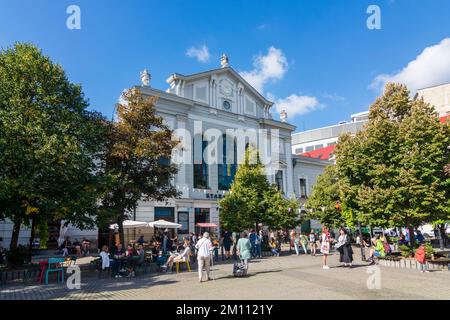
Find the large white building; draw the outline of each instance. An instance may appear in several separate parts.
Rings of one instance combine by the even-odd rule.
[[[141,202],[136,211],[136,221],[151,221],[161,219],[177,222],[183,225],[179,233],[183,234],[195,231],[198,223],[209,223],[220,225],[218,202],[228,191],[235,174],[237,166],[234,160],[238,160],[248,144],[254,145],[261,153],[269,182],[277,184],[287,197],[301,197],[302,193],[309,193],[318,176],[329,163],[325,161],[313,160],[303,157],[293,157],[291,151],[291,136],[296,127],[284,121],[273,120],[270,111],[273,104],[258,92],[232,68],[228,66],[228,59],[222,56],[222,68],[190,75],[174,74],[168,78],[169,90],[163,91],[146,86],[138,87],[144,95],[159,97],[156,108],[172,130],[184,132],[187,136],[181,136],[182,143],[178,149],[178,153],[173,158],[183,159],[184,164],[180,165],[174,183],[182,195],[180,199],[171,199],[167,203]],[[202,157],[202,151],[211,147],[218,141],[217,154],[222,163],[207,164]],[[234,151],[238,156],[230,157],[224,146],[231,141],[235,141]],[[236,140],[246,138],[241,144]]]
[[[197,223],[220,225],[218,202],[228,191],[237,169],[237,164],[242,161],[246,147],[252,145],[260,151],[269,182],[277,184],[287,197],[297,197],[302,204],[311,193],[313,184],[329,162],[292,155],[291,136],[296,127],[286,122],[285,115],[283,121],[273,120],[270,111],[273,104],[258,92],[232,68],[228,64],[228,57],[222,56],[221,68],[190,75],[173,74],[167,80],[169,87],[166,91],[150,87],[150,76],[146,70],[141,75],[142,85],[135,86],[144,96],[158,96],[156,107],[157,111],[182,142],[174,151],[172,158],[179,166],[179,170],[172,182],[182,196],[177,199],[170,199],[166,202],[142,201],[131,215],[137,221],[151,222],[161,219],[178,223],[182,225],[179,235],[195,232]],[[97,231],[83,232],[69,226],[67,234],[72,239],[97,238]],[[0,223],[0,235],[3,239],[3,246],[9,245],[12,228],[11,222]],[[23,228],[19,241],[24,244],[28,243],[30,234],[29,229]]]

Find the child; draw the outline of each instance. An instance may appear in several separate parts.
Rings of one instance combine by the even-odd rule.
[[[274,238],[273,237],[270,244],[272,253],[274,256],[279,256],[278,247],[278,246]]]
[[[110,265],[109,250],[107,246],[105,245],[104,245],[100,254],[101,259],[102,263],[102,265],[101,270],[104,271],[109,269]]]
[[[422,273],[428,273],[426,262],[426,250],[424,244],[420,244],[419,248],[416,251],[415,255],[415,259],[419,262],[420,266],[420,269]]]

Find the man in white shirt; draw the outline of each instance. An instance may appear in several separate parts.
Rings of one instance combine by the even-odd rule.
[[[207,279],[210,280],[210,264],[212,244],[208,232],[205,232],[202,238],[198,240],[197,244],[196,244],[198,264],[199,282],[202,282],[203,274],[203,268],[204,266],[207,274]]]

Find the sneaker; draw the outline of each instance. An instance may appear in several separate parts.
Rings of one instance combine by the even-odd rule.
[[[429,270],[425,270],[424,273],[429,273],[430,271]]]
[[[331,268],[327,265],[325,265],[324,264],[323,269],[327,270]]]

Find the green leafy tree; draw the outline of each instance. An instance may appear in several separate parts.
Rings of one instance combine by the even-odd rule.
[[[98,113],[87,111],[88,103],[82,92],[81,86],[70,82],[61,66],[54,63],[33,45],[18,43],[13,47],[0,51],[0,219],[10,218],[14,224],[10,249],[16,249],[22,223],[31,226],[33,238],[36,227],[44,221],[63,219],[81,228],[88,228],[94,226],[94,217],[102,184],[96,174],[98,168],[96,160],[104,145],[105,121]]]
[[[448,195],[448,180],[445,176],[444,168],[450,159],[450,151],[447,147],[450,143],[450,134],[448,126],[440,123],[433,107],[420,100],[411,100],[409,92],[404,85],[388,84],[384,94],[371,106],[369,120],[366,128],[354,137],[344,136],[340,139],[336,152],[337,169],[340,176],[343,206],[351,207],[355,220],[382,227],[404,226],[410,229],[411,235],[413,228],[425,223],[448,218],[450,207]]]
[[[263,224],[271,229],[276,230],[295,227],[299,223],[298,218],[298,203],[296,199],[285,199],[281,191],[275,186],[270,185],[265,174],[265,170],[259,159],[258,153],[254,150],[248,149],[245,156],[245,160],[243,164],[239,166],[229,194],[224,197],[219,203],[221,208],[220,213],[220,219],[222,227],[229,230],[240,231],[253,228],[258,229],[259,224]]]
[[[312,194],[308,199],[306,205],[308,212],[307,217],[311,219],[317,219],[324,225],[331,227],[338,227],[344,225],[346,222],[344,217],[341,212],[340,201],[341,201],[337,170],[335,166],[327,166],[324,173],[319,176],[316,183],[313,187]]]
[[[116,121],[110,123],[108,133],[108,141],[106,150],[103,156],[104,174],[112,179],[108,191],[102,200],[102,214],[101,221],[108,221],[109,217],[118,223],[121,243],[124,243],[123,222],[136,207],[140,200],[164,201],[179,195],[175,187],[170,184],[170,180],[177,171],[177,167],[170,163],[172,151],[178,142],[172,139],[172,131],[163,123],[163,118],[157,115],[155,105],[157,101],[157,97],[144,97],[137,88],[124,93],[122,102],[117,105]]]
[[[297,199],[286,199],[280,190],[273,184],[266,193],[265,191],[264,198],[265,213],[263,219],[264,224],[272,230],[282,230],[294,228],[300,224],[299,216],[298,212],[299,206]]]
[[[240,231],[248,229],[258,228],[259,223],[263,222],[266,209],[265,202],[265,194],[271,188],[264,173],[264,167],[259,160],[253,162],[256,151],[249,149],[246,151],[244,163],[239,166],[229,192],[219,203],[221,208],[220,213],[221,228],[236,231]]]

